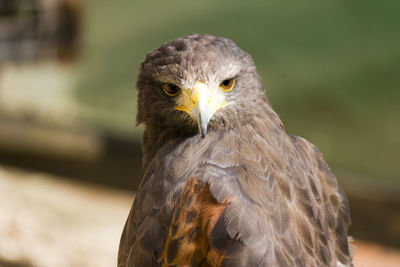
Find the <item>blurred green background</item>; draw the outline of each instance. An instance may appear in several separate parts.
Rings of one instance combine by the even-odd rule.
[[[349,1],[322,1],[318,0],[298,1],[270,0],[266,1],[123,1],[92,0],[84,3],[85,12],[83,37],[84,51],[75,84],[75,94],[80,103],[94,108],[99,112],[91,113],[90,121],[116,131],[138,134],[135,130],[136,93],[134,89],[139,66],[145,55],[162,43],[188,33],[207,33],[232,39],[244,50],[252,55],[271,103],[282,118],[288,133],[302,136],[316,144],[332,167],[361,173],[366,177],[400,182],[399,154],[400,148],[400,2],[367,0]]]

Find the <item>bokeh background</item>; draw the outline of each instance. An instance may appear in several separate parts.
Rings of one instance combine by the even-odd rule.
[[[349,232],[355,240],[356,266],[400,266],[400,34],[400,2],[393,0],[322,1],[318,0],[298,1],[273,0],[263,1],[205,1],[55,0],[0,0],[0,266],[115,266],[119,237],[142,174],[140,152],[141,127],[135,127],[136,101],[135,83],[140,63],[146,54],[163,43],[188,33],[206,33],[230,38],[253,57],[271,103],[284,122],[287,132],[305,137],[319,148],[349,197],[353,224]]]

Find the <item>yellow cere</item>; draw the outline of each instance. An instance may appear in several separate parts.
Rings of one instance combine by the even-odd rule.
[[[205,84],[201,82],[197,82],[193,88],[182,88],[180,94],[177,99],[177,104],[174,108],[177,110],[183,111],[192,116],[193,116],[192,112],[195,108],[198,102],[201,101],[205,102],[209,110],[213,112],[226,105],[226,103],[223,96],[211,88],[210,88]]]

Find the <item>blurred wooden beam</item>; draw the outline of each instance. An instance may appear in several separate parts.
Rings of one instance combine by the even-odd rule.
[[[74,130],[42,126],[32,123],[21,121],[9,120],[0,118],[0,151],[18,153],[35,156],[65,159],[75,159],[81,161],[96,161],[104,154],[103,141],[100,136],[92,131],[80,129]]]
[[[352,224],[350,228],[350,234],[357,238],[374,241],[392,246],[400,247],[400,184],[397,177],[371,177],[371,174],[365,174],[355,171],[337,169],[335,172],[349,199],[350,209]]]
[[[141,144],[134,139],[125,139],[109,133],[86,129],[68,129],[43,125],[33,122],[0,118],[0,163],[59,175],[101,184],[105,184],[132,190],[137,189],[143,174],[141,163]]]

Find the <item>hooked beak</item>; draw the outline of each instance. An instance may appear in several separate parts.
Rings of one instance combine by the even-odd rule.
[[[212,117],[216,110],[226,105],[223,98],[205,84],[198,81],[192,89],[187,89],[183,88],[180,96],[178,99],[178,105],[175,106],[175,109],[183,111],[189,114],[197,122],[200,134],[204,138],[207,132],[208,123]]]
[[[208,91],[204,91],[203,93],[199,94],[199,98],[197,104],[194,109],[193,112],[194,117],[197,117],[197,119],[200,135],[204,138],[207,132],[208,123],[215,111],[209,106],[209,95]]]

